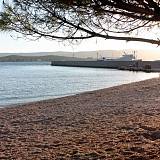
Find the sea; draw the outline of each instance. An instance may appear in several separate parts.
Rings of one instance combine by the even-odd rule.
[[[96,90],[133,82],[144,80],[159,76],[159,73],[150,73],[138,72],[124,71],[112,69],[92,68],[71,67],[51,66],[49,62],[0,62],[0,106],[3,107],[17,104],[49,99],[82,93],[83,92]]]

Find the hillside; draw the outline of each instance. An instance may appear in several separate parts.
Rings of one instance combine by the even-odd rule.
[[[0,57],[11,56],[9,55],[25,56],[32,56],[30,57],[39,56],[44,56],[51,55],[66,57],[71,57],[75,56],[73,57],[84,58],[89,58],[87,57],[97,58],[97,54],[98,52],[98,57],[104,56],[107,57],[115,57],[119,56],[123,54],[123,51],[111,50],[98,50],[96,51],[87,51],[67,52],[68,51],[64,52],[63,51],[51,52],[34,52],[26,53],[28,52],[24,53],[0,53]]]
[[[8,56],[0,57],[0,62],[22,62],[26,61],[24,62],[37,61],[56,61],[60,60],[64,61],[75,60],[84,60],[84,58],[76,58],[72,57],[60,56],[53,55],[39,56],[26,56],[14,55],[10,55]]]
[[[0,53],[0,60],[1,58],[2,57],[7,57],[1,59],[8,59],[7,56],[15,55],[16,56],[20,56],[18,59],[21,57],[22,59],[25,58],[25,60],[29,57],[32,59],[37,59],[37,57],[41,57],[41,58],[45,59],[45,58],[49,60],[49,61],[53,59],[58,60],[72,60],[73,57],[78,57],[73,59],[76,60],[78,60],[84,58],[89,58],[87,57],[94,58],[99,58],[103,57],[110,58],[120,57],[124,52],[128,54],[129,54],[133,53],[134,49],[128,49],[124,50],[104,50],[88,51],[70,52],[57,51],[55,52],[39,52],[21,53]],[[149,60],[159,60],[160,58],[160,54],[159,50],[135,50],[136,55],[138,59]],[[16,59],[18,58],[16,57],[9,57],[9,59]],[[69,59],[68,58],[69,56]]]

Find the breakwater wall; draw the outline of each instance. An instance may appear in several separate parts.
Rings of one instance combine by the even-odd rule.
[[[152,67],[151,68],[151,70],[158,71],[160,70],[160,61],[53,61],[52,60],[51,65],[56,66],[62,66],[79,67],[84,67],[101,68],[107,68],[120,69],[124,69],[129,70],[127,69],[133,68],[138,69],[136,70],[145,69],[147,65],[148,66]]]

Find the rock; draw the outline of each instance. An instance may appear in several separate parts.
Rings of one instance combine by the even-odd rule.
[[[152,132],[150,136],[153,140],[155,140],[160,139],[160,130],[158,130],[153,132]]]
[[[140,153],[144,152],[144,148],[140,147],[131,147],[130,149],[131,151]]]
[[[130,156],[127,160],[149,160],[149,159],[143,156],[133,155],[134,156]]]

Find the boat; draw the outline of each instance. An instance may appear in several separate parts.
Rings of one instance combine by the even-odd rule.
[[[102,57],[99,59],[96,60],[98,61],[136,61],[137,59],[134,51],[133,55],[132,53],[130,54],[128,54],[124,52],[124,53],[121,57],[115,58],[110,58]]]

